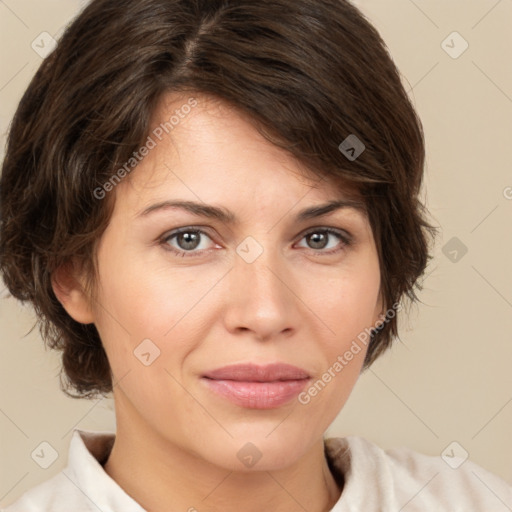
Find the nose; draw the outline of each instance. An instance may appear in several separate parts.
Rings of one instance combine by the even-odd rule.
[[[226,302],[225,321],[227,329],[232,333],[239,336],[241,332],[249,333],[258,340],[264,341],[280,337],[288,337],[299,328],[299,323],[304,315],[300,312],[300,301],[296,294],[293,274],[287,264],[275,249],[264,248],[262,243],[256,244],[252,241],[245,245],[241,244],[235,256],[234,267],[228,275],[228,298]]]

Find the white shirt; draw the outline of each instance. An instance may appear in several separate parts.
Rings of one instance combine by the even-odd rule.
[[[340,498],[330,512],[512,512],[512,486],[469,460],[465,460],[458,468],[453,469],[462,459],[450,460],[451,466],[446,463],[441,456],[427,456],[405,448],[384,450],[362,437],[349,436],[344,438],[329,438],[325,440],[326,457],[335,478],[342,481],[340,474],[344,475],[344,486]],[[27,491],[19,500],[1,511],[11,512],[146,512],[143,508],[120,487],[104,470],[101,464],[108,459],[116,434],[108,432],[92,432],[75,429],[70,445],[67,467],[52,478]]]

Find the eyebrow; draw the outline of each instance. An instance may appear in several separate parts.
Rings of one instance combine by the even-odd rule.
[[[235,214],[226,208],[190,201],[176,200],[178,201],[163,201],[150,206],[137,215],[137,217],[145,217],[155,212],[164,210],[175,209],[183,209],[195,215],[218,220],[226,224],[236,224],[239,222]],[[327,203],[313,206],[302,210],[296,215],[295,220],[299,222],[326,215],[338,210],[348,208],[353,209],[365,214],[367,212],[365,204],[360,201],[349,199],[332,200]]]

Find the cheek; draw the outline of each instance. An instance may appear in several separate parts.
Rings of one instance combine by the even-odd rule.
[[[380,312],[379,303],[380,275],[378,263],[372,256],[362,253],[360,258],[354,258],[345,266],[334,272],[330,268],[330,274],[323,276],[319,275],[313,276],[304,284],[303,293],[314,307],[314,311],[329,329],[336,346],[341,349],[366,328],[372,327]]]
[[[304,404],[330,410],[334,415],[343,406],[360,374],[370,339],[370,329],[374,326],[379,310],[379,298],[380,278],[379,265],[373,254],[362,254],[335,276],[325,280],[318,280],[314,295],[309,295],[311,302],[317,305],[318,315],[324,325],[328,327],[327,335],[321,338],[324,366],[317,379],[304,395]],[[303,290],[312,290],[312,281]],[[318,283],[323,283],[320,287]]]
[[[177,279],[170,280],[151,275],[147,270],[139,275],[132,267],[130,273],[118,272],[112,272],[104,277],[102,303],[98,308],[96,325],[107,354],[115,382],[120,380],[120,388],[146,416],[152,415],[155,403],[170,404],[171,397],[182,396],[182,390],[177,383],[183,380],[181,366],[186,357],[195,347],[200,338],[194,330],[193,315],[189,314],[192,298],[188,299],[186,294],[193,295],[193,291],[185,286]]]
[[[299,403],[308,410],[309,418],[316,423],[318,428],[326,428],[335,418],[346,402],[359,377],[368,348],[371,328],[374,324],[379,288],[379,272],[363,274],[355,271],[330,281],[329,286],[318,289],[315,298],[322,324],[328,326],[327,335],[317,338],[317,348],[322,354],[323,366],[310,385],[299,397]]]
[[[207,293],[218,280],[218,276],[210,274],[198,278],[197,273],[186,269],[171,269],[160,266],[152,266],[146,260],[133,257],[115,264],[115,258],[104,258],[100,270],[101,293],[95,304],[95,322],[111,363],[112,369],[117,376],[123,375],[128,367],[140,370],[140,361],[136,357],[150,352],[150,359],[156,356],[154,365],[169,368],[176,367],[199,342],[204,330],[214,313],[214,305]]]
[[[98,301],[97,316],[99,323],[107,325],[113,322],[118,324],[116,328],[123,328],[135,337],[141,335],[145,337],[161,336],[173,326],[183,314],[190,296],[194,294],[191,280],[178,272],[170,273],[168,269],[158,268],[141,253],[119,250],[119,244],[111,243],[105,246],[99,255],[100,265],[99,279],[102,285]]]

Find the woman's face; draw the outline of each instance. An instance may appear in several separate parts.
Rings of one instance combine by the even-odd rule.
[[[347,193],[320,179],[302,177],[296,160],[261,137],[254,127],[227,105],[197,96],[197,102],[188,102],[188,97],[166,96],[153,116],[150,137],[137,168],[115,188],[116,202],[111,220],[98,248],[99,288],[91,309],[114,375],[118,428],[122,423],[221,467],[243,469],[241,448],[261,454],[257,469],[277,469],[296,460],[321,437],[345,403],[360,373],[367,347],[358,341],[359,352],[352,343],[362,331],[374,325],[383,309],[379,299],[380,277],[378,258],[369,223],[362,209],[341,207],[321,216],[300,213],[347,198]],[[291,374],[277,368],[277,374],[213,373],[223,366],[248,363],[261,366],[280,362],[300,368],[303,373]],[[198,205],[187,209],[170,205],[177,201]],[[343,357],[352,348],[352,358]],[[314,391],[307,391],[320,379]]]

